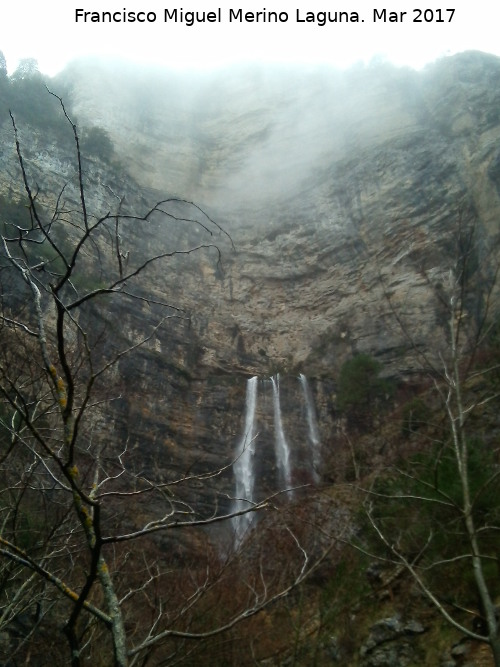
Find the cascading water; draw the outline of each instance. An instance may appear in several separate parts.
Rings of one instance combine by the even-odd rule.
[[[248,509],[254,501],[254,488],[255,484],[254,467],[255,443],[257,391],[258,378],[256,376],[247,380],[244,432],[239,442],[233,467],[235,482],[235,500],[233,511]],[[254,513],[248,513],[233,518],[233,523],[235,535],[235,541],[239,543],[248,529],[254,517]]]
[[[301,373],[299,379],[302,386],[306,408],[306,414],[308,426],[308,434],[312,449],[312,458],[313,478],[315,483],[320,483],[320,477],[319,472],[321,464],[321,446],[318,429],[317,418],[312,393],[309,384],[305,375]]]
[[[258,391],[258,376],[247,379],[243,433],[237,443],[233,468],[235,484],[235,497],[232,508],[233,512],[243,511],[251,508],[257,500],[256,488],[262,488],[266,492],[272,493],[277,487],[279,490],[291,489],[292,484],[291,463],[291,449],[285,435],[281,405],[280,378],[278,374],[262,382]],[[312,391],[305,375],[301,373],[299,377],[303,396],[303,404],[297,391],[288,391],[287,419],[297,427],[297,417],[300,413],[300,407],[305,406],[307,429],[299,427],[295,436],[303,443],[296,452],[298,470],[311,469],[314,483],[320,483],[321,457],[321,447],[317,419]],[[256,516],[252,511],[233,518],[234,546],[239,546]],[[274,454],[276,465],[276,480],[271,480],[267,447],[272,439],[270,424],[271,418],[274,426]],[[272,388],[272,408],[266,404],[270,384]],[[256,456],[256,437],[259,436],[259,457]],[[257,406],[258,396],[261,392],[262,405]],[[262,429],[257,435],[257,418]],[[259,470],[262,478],[256,480],[256,475]],[[293,497],[293,492],[289,490],[289,497]],[[305,445],[309,442],[309,452]]]
[[[277,466],[280,477],[280,486],[283,488],[291,488],[290,453],[289,446],[285,436],[282,421],[280,401],[279,384],[279,375],[278,375],[271,377],[273,392],[274,422],[275,434],[275,453]]]

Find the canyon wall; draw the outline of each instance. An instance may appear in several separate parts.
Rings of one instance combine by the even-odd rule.
[[[459,216],[477,220],[484,251],[497,238],[499,205],[499,104],[500,61],[481,53],[467,53],[441,60],[419,72],[379,64],[338,72],[328,68],[243,66],[205,74],[134,71],[112,63],[75,64],[71,70],[75,111],[82,122],[96,122],[111,134],[117,155],[133,178],[145,188],[195,201],[231,234],[234,250],[222,238],[223,272],[205,268],[203,289],[188,283],[184,295],[192,305],[196,330],[204,346],[203,362],[210,366],[267,374],[275,368],[306,368],[311,375],[331,374],[350,353],[363,351],[375,354],[396,373],[410,369],[413,361],[405,356],[406,340],[390,317],[381,292],[389,291],[397,302],[405,302],[417,346],[433,338],[435,323],[431,296],[421,269],[443,271],[452,260],[452,246]]]
[[[53,83],[70,89],[71,112],[83,128],[97,125],[108,132],[114,144],[114,162],[85,161],[88,208],[97,216],[121,206],[124,213],[143,214],[158,201],[177,196],[200,206],[216,226],[195,207],[173,203],[174,219],[152,218],[129,226],[122,240],[123,252],[144,255],[202,244],[217,246],[169,259],[148,271],[143,294],[181,308],[132,358],[122,360],[108,390],[116,399],[101,427],[104,432],[139,452],[145,466],[173,476],[230,463],[244,426],[246,380],[255,374],[264,381],[281,372],[285,429],[293,435],[293,475],[298,481],[312,475],[307,452],[306,420],[298,375],[307,375],[318,412],[319,438],[327,448],[334,426],[333,410],[336,378],[342,362],[356,352],[367,352],[381,360],[385,373],[405,380],[418,368],[413,351],[386,298],[401,312],[416,347],[434,353],[440,325],[435,311],[435,292],[427,277],[444,277],[453,260],[458,221],[476,224],[478,261],[498,244],[498,217],[500,213],[500,59],[480,53],[467,53],[442,60],[418,72],[380,63],[340,73],[325,67],[242,66],[205,74],[146,71],[121,63],[75,62]],[[71,141],[66,148],[29,128],[19,129],[27,166],[48,201],[70,180],[64,196],[78,206]],[[149,301],[131,311],[109,304],[87,314],[108,345],[141,337],[159,315]],[[0,127],[0,195],[16,197],[22,191],[8,119]],[[235,486],[230,467],[211,485],[190,492],[200,495],[199,506],[209,513],[215,498],[228,508]],[[265,465],[263,492],[274,489],[273,414],[261,405],[261,427]],[[195,216],[200,224],[178,220]]]

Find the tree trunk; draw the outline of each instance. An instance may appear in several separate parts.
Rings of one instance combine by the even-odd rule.
[[[128,667],[128,657],[126,643],[126,635],[122,613],[109,570],[102,555],[99,562],[98,573],[103,590],[110,618],[112,622],[111,629],[114,654],[114,667]]]
[[[497,635],[489,640],[490,645],[492,650],[494,663],[495,667],[500,667],[500,636]]]

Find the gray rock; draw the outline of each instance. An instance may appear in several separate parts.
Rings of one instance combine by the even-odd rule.
[[[420,622],[413,620],[409,620],[411,621],[406,622],[404,628],[405,633],[410,634],[421,634],[425,632],[424,626]]]
[[[360,652],[363,667],[403,667],[410,664],[414,664],[417,656],[416,650],[407,636],[421,634],[426,630],[418,621],[411,619],[403,623],[399,615],[380,620],[370,628],[369,638],[361,645]]]

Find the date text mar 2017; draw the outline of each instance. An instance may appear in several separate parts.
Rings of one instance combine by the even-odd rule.
[[[455,13],[455,9],[450,8],[444,9],[413,9],[411,12],[407,11],[393,11],[386,9],[373,9],[373,13],[372,18],[373,22],[396,23],[408,22],[419,23],[447,23],[451,22]]]

